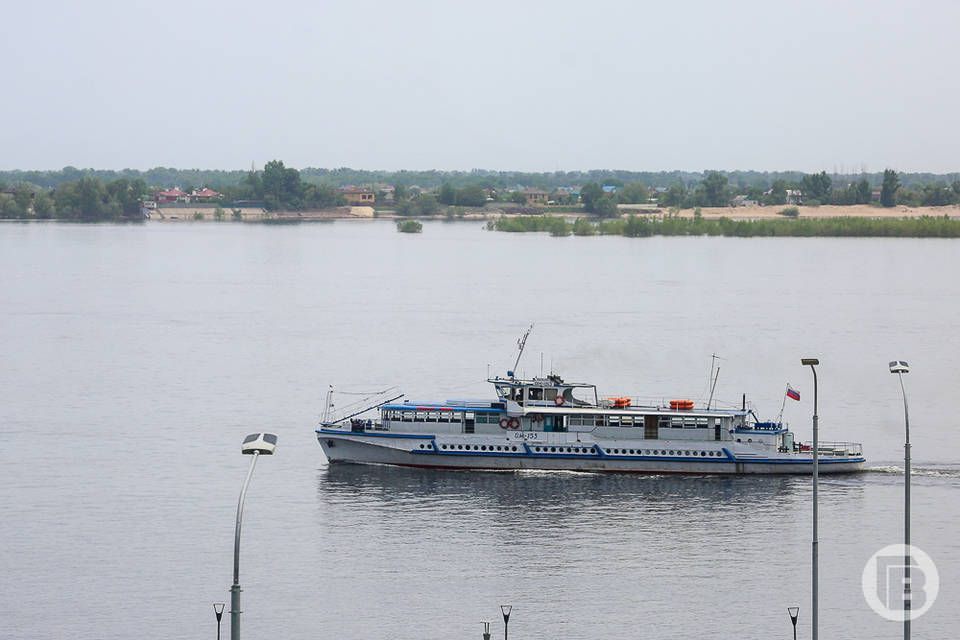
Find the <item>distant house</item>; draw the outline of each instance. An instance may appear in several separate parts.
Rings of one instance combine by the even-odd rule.
[[[220,199],[221,195],[220,193],[206,187],[199,190],[193,190],[189,196],[191,202],[211,202]]]
[[[344,198],[348,205],[356,206],[363,205],[370,206],[375,203],[375,195],[372,189],[364,187],[347,186],[339,188],[339,192]]]
[[[525,198],[528,204],[546,204],[549,199],[549,193],[546,191],[538,189],[523,189],[521,192]]]
[[[602,189],[605,195],[611,196],[615,195],[617,191],[617,187],[614,185],[602,185]]]
[[[190,196],[186,193],[177,187],[156,192],[154,200],[160,205],[165,204],[170,204],[180,202],[184,202],[188,203],[190,200]]]
[[[742,195],[736,195],[731,201],[731,207],[741,207],[756,206],[758,205],[758,201],[749,198],[749,196],[741,194]]]
[[[798,205],[802,204],[803,194],[801,190],[793,189],[788,189],[785,191],[786,199],[786,204],[791,205]]]

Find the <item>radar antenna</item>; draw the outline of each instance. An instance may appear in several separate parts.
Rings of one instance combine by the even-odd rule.
[[[521,358],[528,338],[534,326],[532,323],[518,341],[518,354],[516,358],[515,363],[509,374],[511,378],[515,377],[515,372]]]

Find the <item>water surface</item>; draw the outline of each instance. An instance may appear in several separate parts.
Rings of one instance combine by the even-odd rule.
[[[626,393],[654,398],[705,397],[711,353],[722,356],[717,396],[738,405],[744,392],[763,417],[777,415],[787,381],[802,393],[802,403],[788,402],[784,416],[803,438],[810,438],[811,380],[798,358],[819,355],[821,438],[863,441],[872,473],[824,480],[822,488],[821,630],[832,639],[900,638],[900,627],[873,615],[861,596],[860,573],[868,556],[901,536],[902,404],[888,359],[907,358],[915,457],[914,540],[938,562],[944,586],[935,609],[914,624],[914,638],[950,638],[960,573],[960,471],[955,450],[959,294],[957,241],[897,239],[567,238],[489,233],[474,223],[426,223],[422,235],[398,234],[388,222],[341,223],[287,227],[225,224],[150,224],[146,226],[0,225],[0,431],[5,445],[0,452],[0,617],[6,638],[193,638],[215,631],[211,602],[229,599],[235,501],[247,467],[238,445],[245,433],[270,429],[281,436],[277,456],[260,460],[247,501],[241,566],[246,637],[371,639],[479,637],[482,619],[497,620],[499,603],[512,603],[511,638],[789,638],[788,605],[801,606],[801,637],[809,636],[810,482],[802,478],[684,478],[558,473],[463,473],[327,465],[312,434],[328,384],[355,390],[397,384],[412,398],[485,397],[487,372],[501,373],[513,363],[515,340],[530,322],[537,323],[520,369],[531,375],[550,368],[570,379],[596,382],[605,396]]]

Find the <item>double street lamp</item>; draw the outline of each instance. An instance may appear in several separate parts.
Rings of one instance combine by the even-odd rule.
[[[902,375],[909,372],[909,364],[902,360],[889,362],[890,373],[898,375],[902,393],[904,407],[905,427],[904,462],[905,483],[904,522],[904,547],[905,551],[904,566],[904,581],[903,606],[904,610],[903,633],[904,640],[909,640],[911,633],[910,627],[911,623],[911,561],[910,544],[911,536],[910,531],[911,509],[910,484],[911,478],[911,447],[909,433],[909,423],[908,404]]]
[[[818,436],[818,411],[817,407],[818,395],[816,366],[820,364],[818,358],[802,358],[801,364],[810,367],[813,374],[814,388],[813,439],[812,449],[813,453],[813,504],[812,547],[812,639],[818,640],[818,459],[819,455]]]
[[[222,615],[225,607],[225,603],[219,602],[212,605],[214,609],[217,622],[217,640],[220,640],[221,625]]]
[[[797,624],[798,620],[799,611],[799,607],[788,607],[787,610],[791,620],[793,628],[793,636],[794,640],[797,638],[796,631]]]
[[[277,436],[269,433],[255,433],[247,436],[242,443],[242,454],[252,456],[251,463],[238,502],[236,518],[234,554],[233,583],[230,590],[231,596],[231,640],[240,640],[240,618],[241,610],[240,599],[241,587],[239,583],[239,552],[242,516],[245,497],[257,460],[260,455],[273,455],[277,444]]]

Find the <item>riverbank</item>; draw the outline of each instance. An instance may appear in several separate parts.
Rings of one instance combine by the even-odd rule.
[[[631,215],[625,218],[594,221],[581,217],[570,223],[565,218],[549,216],[505,217],[487,222],[487,229],[506,232],[545,232],[558,237],[568,236],[615,235],[629,237],[672,236],[794,237],[891,237],[960,238],[960,219],[944,216],[892,217],[881,218],[853,217],[790,218],[742,219],[738,220],[728,217],[708,218],[702,215],[690,217],[671,216],[661,217]]]

